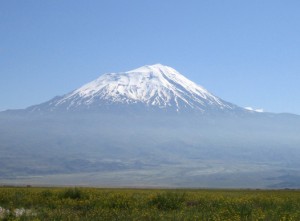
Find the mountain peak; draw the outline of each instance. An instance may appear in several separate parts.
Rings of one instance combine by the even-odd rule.
[[[139,72],[141,73],[150,71],[157,72],[161,72],[176,71],[176,70],[168,66],[167,66],[157,63],[158,64],[149,65],[145,65],[136,69],[129,71],[125,72],[127,73],[134,72]]]
[[[83,109],[92,109],[111,108],[120,105],[120,109],[130,106],[139,105],[149,109],[157,109],[172,110],[178,112],[189,110],[204,112],[209,111],[220,111],[236,109],[236,106],[217,97],[208,92],[207,90],[191,81],[172,68],[161,64],[156,64],[152,65],[146,65],[130,71],[125,72],[104,74],[95,80],[62,97],[56,98],[46,103],[46,107],[51,110],[60,109],[70,110]]]

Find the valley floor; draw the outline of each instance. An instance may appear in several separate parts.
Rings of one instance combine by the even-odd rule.
[[[59,174],[50,174],[15,176],[10,178],[0,177],[0,185],[20,185],[43,186],[73,186],[71,185],[90,187],[117,187],[121,188],[125,187],[152,188],[160,188],[164,187],[169,188],[238,188],[282,189],[287,188],[293,189],[300,188],[300,176],[299,169],[291,168],[270,164],[253,164],[241,162],[233,162],[229,163],[220,161],[184,161],[171,164],[162,164],[158,166],[151,166],[143,168],[132,168],[108,171],[83,172]]]

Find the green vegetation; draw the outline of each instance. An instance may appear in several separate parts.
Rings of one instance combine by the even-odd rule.
[[[188,189],[186,190],[132,189],[108,189],[86,188],[64,188],[2,187],[0,190],[0,220],[84,220],[88,221],[93,220],[184,220],[198,220],[227,221],[242,220],[248,221],[257,220],[268,220],[277,221],[300,220],[300,191],[292,190],[197,190]]]

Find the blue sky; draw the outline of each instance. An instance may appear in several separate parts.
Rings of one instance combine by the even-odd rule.
[[[160,63],[173,67],[190,79],[203,86],[215,95],[241,106],[250,106],[272,112],[288,112],[300,114],[300,0],[253,0],[249,1],[233,0],[199,0],[195,1],[149,0],[66,1],[62,0],[45,1],[31,0],[0,0],[0,110],[22,108],[48,100],[55,96],[64,94],[96,78],[103,73],[130,70],[146,64]]]

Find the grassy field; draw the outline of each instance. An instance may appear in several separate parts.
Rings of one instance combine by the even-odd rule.
[[[0,220],[110,220],[210,220],[230,221],[239,220],[268,220],[272,221],[281,220],[300,220],[300,190],[202,190],[183,189],[175,190],[171,189],[167,190],[155,189],[108,189],[86,188],[46,188],[24,187],[0,187]]]

